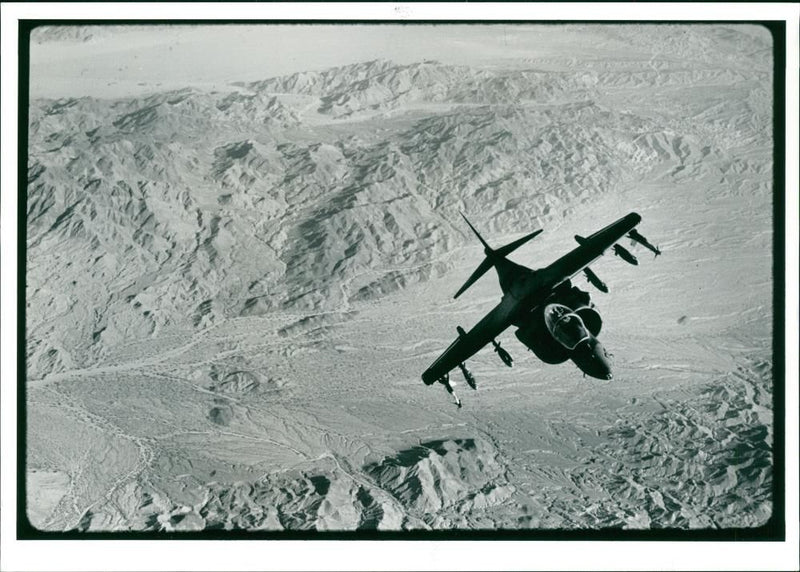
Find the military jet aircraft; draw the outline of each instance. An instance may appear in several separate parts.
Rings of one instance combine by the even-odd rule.
[[[570,279],[583,270],[592,285],[607,293],[607,286],[588,268],[591,264],[640,223],[641,215],[632,212],[586,238],[577,236],[579,246],[546,267],[534,270],[509,261],[506,256],[542,232],[538,230],[498,249],[492,249],[463,214],[465,221],[483,245],[486,258],[453,297],[458,297],[492,267],[496,270],[503,295],[499,304],[468,332],[457,326],[458,337],[421,376],[427,386],[439,381],[454,395],[449,376],[450,371],[458,366],[471,388],[478,389],[475,379],[464,363],[491,341],[505,365],[512,367],[511,355],[494,339],[509,326],[517,326],[516,337],[545,363],[556,364],[571,359],[585,375],[604,380],[612,378],[610,356],[597,338],[602,325],[602,319],[590,300],[589,294],[571,285]],[[621,250],[614,248],[615,254],[620,255]],[[623,254],[623,259],[632,262]]]

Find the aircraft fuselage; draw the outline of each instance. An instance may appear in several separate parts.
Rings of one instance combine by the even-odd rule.
[[[537,272],[527,269],[528,273],[514,284],[520,286],[527,286],[532,289],[529,294],[521,299],[514,300],[514,294],[506,293],[503,297],[503,304],[513,303],[513,309],[508,310],[514,315],[513,324],[518,327],[520,332],[531,331],[530,320],[542,320],[541,313],[536,311],[542,304],[531,307],[530,299],[539,300],[543,298],[542,292],[550,293],[554,288],[546,281],[546,270]],[[613,377],[608,353],[599,339],[586,330],[585,336],[578,344],[571,348],[557,345],[559,352],[564,352],[566,358],[570,359],[583,373],[597,379],[608,380]],[[541,350],[543,336],[550,336],[543,324],[535,324],[532,329],[537,333],[533,336],[517,335],[518,339],[527,347],[538,355]],[[559,343],[554,340],[550,340],[550,345]]]

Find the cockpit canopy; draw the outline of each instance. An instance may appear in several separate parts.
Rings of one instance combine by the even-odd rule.
[[[560,304],[550,304],[545,307],[544,314],[545,324],[552,337],[568,350],[572,350],[582,341],[591,337],[580,316],[575,313],[569,308]]]

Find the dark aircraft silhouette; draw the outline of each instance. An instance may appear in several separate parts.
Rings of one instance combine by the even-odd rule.
[[[517,326],[516,337],[545,363],[554,364],[572,360],[585,375],[600,379],[612,379],[609,355],[597,338],[602,326],[602,319],[590,300],[589,294],[571,285],[570,279],[582,271],[593,285],[606,293],[608,287],[587,267],[613,246],[615,253],[629,262],[633,255],[615,243],[634,229],[642,218],[634,211],[586,238],[576,236],[579,246],[546,267],[534,270],[509,261],[506,256],[542,232],[538,230],[498,249],[491,248],[462,213],[464,219],[483,245],[486,257],[455,295],[459,296],[493,266],[496,270],[503,295],[499,304],[468,332],[457,326],[458,337],[421,376],[427,386],[440,381],[452,395],[449,372],[458,366],[471,388],[476,389],[477,385],[465,362],[491,341],[502,362],[511,368],[511,355],[494,339],[509,326]]]

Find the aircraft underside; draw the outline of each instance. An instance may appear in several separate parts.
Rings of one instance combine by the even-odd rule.
[[[602,318],[591,301],[588,293],[566,282],[542,303],[514,323],[518,326],[515,336],[542,361],[549,364],[559,364],[571,359],[586,374],[599,379],[611,379],[611,371],[607,353],[597,338],[602,327]]]

